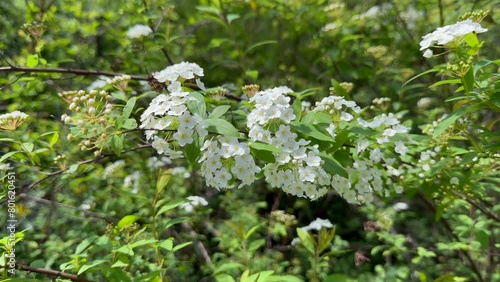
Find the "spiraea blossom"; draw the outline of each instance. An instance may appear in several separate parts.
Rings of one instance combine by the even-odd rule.
[[[192,114],[189,110],[187,106],[188,101],[193,100],[189,93],[182,90],[182,83],[187,79],[203,76],[203,69],[196,64],[183,62],[166,68],[162,71],[153,74],[158,81],[168,84],[168,94],[161,94],[154,98],[148,107],[141,116],[141,123],[139,127],[143,129],[148,129],[145,132],[147,140],[153,140],[152,145],[159,153],[173,158],[182,156],[182,152],[171,150],[167,141],[168,137],[172,137],[181,148],[194,142],[194,137],[204,138],[208,133],[206,129],[207,126],[203,118],[197,114]],[[168,134],[158,135],[162,131],[176,131],[171,136]]]
[[[241,142],[235,137],[221,136],[206,140],[201,150],[203,154],[199,161],[201,164],[201,172],[207,184],[218,189],[230,189],[235,187],[235,183],[239,183],[238,188],[252,184],[256,178],[255,174],[261,170],[256,164],[250,153],[250,149],[246,143]]]
[[[9,131],[13,131],[15,130],[26,121],[29,116],[26,114],[22,112],[18,111],[14,111],[14,112],[6,114],[0,115],[0,129],[6,130]]]
[[[301,197],[307,197],[312,199],[316,199],[324,195],[328,190],[325,186],[330,183],[330,175],[323,170],[322,165],[322,160],[318,155],[319,151],[317,145],[309,145],[310,141],[300,138],[294,133],[289,125],[292,120],[296,117],[290,105],[290,97],[285,95],[293,91],[287,87],[277,87],[272,89],[258,92],[249,100],[254,103],[254,108],[249,114],[247,120],[247,125],[249,129],[249,138],[254,141],[270,144],[281,151],[273,153],[276,159],[276,163],[267,164],[263,169],[266,180],[271,186],[282,189],[286,192]]]
[[[131,39],[138,38],[149,35],[154,32],[153,31],[149,26],[140,24],[137,24],[130,28],[127,32],[127,37]]]
[[[179,207],[189,213],[190,213],[193,211],[194,207],[201,206],[207,206],[208,204],[208,202],[203,197],[195,196],[190,196],[186,198],[190,201],[189,202],[181,204]]]
[[[428,34],[422,37],[422,41],[420,43],[420,50],[424,52],[424,57],[428,58],[432,56],[432,52],[429,48],[436,44],[442,46],[454,42],[461,40],[464,36],[473,32],[476,33],[483,33],[487,31],[487,29],[482,27],[479,23],[475,22],[470,19],[466,19],[466,20],[455,23],[455,24],[437,28],[434,32]]]
[[[371,121],[367,121],[359,117],[354,117],[361,112],[360,107],[353,101],[347,101],[344,97],[334,96],[330,96],[317,103],[313,111],[318,111],[326,114],[331,118],[332,124],[326,130],[334,139],[337,135],[339,130],[348,124],[356,125],[362,128],[371,129],[374,133],[369,136],[361,137],[351,151],[351,155],[356,156],[356,160],[352,165],[345,167],[348,174],[348,179],[338,175],[331,175],[331,186],[336,192],[350,203],[366,203],[372,201],[374,193],[385,195],[390,193],[383,188],[389,183],[383,180],[389,177],[397,177],[402,173],[394,167],[396,160],[387,153],[392,150],[399,155],[405,155],[408,151],[403,141],[393,141],[394,136],[405,133],[409,130],[406,126],[402,125],[396,115],[392,114],[384,114],[374,117]],[[376,135],[375,132],[381,132]]]
[[[161,71],[153,73],[153,77],[160,83],[167,83],[169,92],[177,92],[181,90],[181,83],[185,80],[196,79],[196,83],[203,89],[202,84],[198,77],[204,76],[204,72],[202,68],[198,65],[194,63],[182,62],[177,64],[170,66]]]

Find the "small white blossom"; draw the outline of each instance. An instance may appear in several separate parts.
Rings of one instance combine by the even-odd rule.
[[[182,204],[178,207],[185,210],[186,212],[191,213],[196,206],[207,206],[208,204],[208,203],[203,197],[195,196],[190,196],[186,198],[190,201]]]
[[[140,24],[136,25],[135,25],[128,30],[127,33],[127,37],[131,39],[138,38],[143,36],[147,36],[152,33],[153,33],[153,30],[148,26]]]

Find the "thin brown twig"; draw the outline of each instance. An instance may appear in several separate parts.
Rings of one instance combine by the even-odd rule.
[[[60,278],[58,277],[69,279],[73,281],[80,282],[87,282],[87,280],[76,275],[63,272],[54,270],[41,268],[33,267],[21,264],[16,264],[17,268],[21,270],[43,274],[52,278]]]
[[[37,73],[67,73],[81,75],[100,75],[112,77],[117,76],[122,76],[127,74],[104,71],[96,70],[73,69],[71,68],[35,68],[12,66],[7,67],[0,67],[0,72],[14,72]],[[135,80],[146,81],[149,79],[145,76],[133,75],[129,75],[131,79]]]

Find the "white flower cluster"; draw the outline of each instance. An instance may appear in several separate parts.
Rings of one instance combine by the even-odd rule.
[[[336,191],[340,195],[350,203],[358,203],[371,202],[373,199],[373,191],[380,194],[389,193],[383,189],[384,185],[383,176],[398,176],[402,173],[394,167],[395,159],[386,156],[382,152],[389,151],[379,146],[392,146],[391,139],[395,135],[408,132],[408,128],[400,124],[399,119],[393,114],[384,114],[377,116],[371,121],[366,121],[360,118],[355,119],[354,114],[360,113],[361,109],[354,101],[347,101],[343,97],[335,96],[329,96],[318,102],[313,110],[323,112],[329,115],[334,122],[326,129],[334,139],[337,135],[336,130],[341,127],[338,125],[343,122],[355,122],[361,127],[372,129],[382,132],[381,136],[375,138],[376,143],[371,146],[373,142],[365,138],[360,139],[357,143],[352,153],[358,155],[357,160],[350,166],[346,167],[348,174],[348,179],[334,174],[331,179],[331,185]],[[394,151],[401,155],[405,155],[408,150],[403,141],[396,141],[394,144]],[[366,156],[362,155],[366,152]]]
[[[196,114],[192,115],[189,111],[186,104],[191,98],[188,92],[182,91],[181,81],[176,79],[188,79],[203,75],[203,70],[197,64],[184,62],[179,64],[168,67],[162,71],[154,74],[158,80],[169,84],[168,89],[170,94],[161,94],[154,98],[148,107],[141,116],[141,123],[140,128],[146,129],[146,138],[149,140],[153,139],[152,146],[160,154],[164,154],[173,158],[180,157],[182,153],[169,148],[168,142],[163,138],[158,136],[158,131],[165,130],[176,130],[172,137],[177,142],[180,147],[193,143],[193,136],[195,132],[201,138],[205,137],[208,133],[206,129],[207,125],[202,117]]]
[[[309,232],[311,230],[315,230],[320,231],[323,227],[326,228],[333,228],[333,224],[327,219],[325,219],[317,218],[316,220],[312,221],[309,225],[302,227],[299,228],[305,231],[305,232]],[[294,238],[291,243],[292,246],[294,246],[298,244],[301,241],[300,238]]]
[[[432,149],[427,150],[421,153],[420,157],[418,161],[417,167],[421,168],[426,174],[430,172],[432,167],[439,161],[441,157],[438,155],[441,150],[441,146],[437,146]],[[418,176],[421,177],[425,177],[424,173],[419,173]]]
[[[255,103],[255,106],[248,116],[247,121],[247,125],[249,129],[249,136],[252,141],[257,141],[270,144],[279,149],[280,153],[273,153],[276,159],[276,163],[267,164],[264,168],[264,174],[269,184],[273,187],[282,188],[285,192],[302,197],[306,196],[312,199],[318,198],[325,194],[328,190],[324,187],[330,184],[330,175],[325,172],[321,166],[322,161],[318,154],[318,145],[309,146],[310,141],[303,139],[298,140],[298,135],[292,131],[288,124],[296,117],[290,105],[290,97],[285,95],[293,91],[287,87],[276,87],[276,88],[258,92],[249,100]],[[271,130],[272,126],[276,127],[279,123],[279,128],[275,131]]]
[[[186,198],[190,201],[182,204],[178,207],[185,210],[186,212],[191,213],[196,206],[207,206],[208,204],[208,203],[203,197],[195,196],[190,196]]]
[[[185,62],[181,62],[181,63],[170,66],[161,71],[153,73],[153,77],[160,82],[168,82],[173,83],[177,81],[173,87],[180,87],[180,83],[187,79],[192,79],[203,76],[203,70],[201,67],[194,63]],[[173,91],[169,89],[169,91]]]
[[[147,162],[147,166],[150,170],[154,171],[161,167],[166,167],[166,166],[171,164],[172,162],[172,160],[170,158],[166,157],[161,157],[159,158],[155,156],[151,157],[150,157]]]
[[[202,155],[199,161],[202,163],[201,168],[201,172],[206,181],[207,185],[220,189],[228,189],[232,188],[235,181],[238,180],[242,183],[237,187],[239,188],[243,186],[252,184],[255,180],[255,174],[259,172],[260,168],[256,165],[254,160],[250,153],[250,150],[246,143],[239,142],[236,137],[222,136],[218,136],[206,141],[201,149]]]
[[[445,45],[451,42],[456,40],[460,40],[464,36],[473,32],[478,33],[483,33],[488,30],[484,28],[478,23],[474,22],[470,19],[469,19],[455,23],[455,24],[437,28],[434,32],[428,34],[422,37],[422,41],[420,43],[421,51],[425,50],[424,53],[424,57],[429,58],[434,54],[429,48],[436,44],[441,45]]]
[[[13,112],[1,115],[0,116],[0,129],[10,130],[10,131],[14,130],[22,124],[27,120],[29,116],[26,114],[22,112],[18,111]]]
[[[153,31],[149,26],[140,24],[137,24],[130,28],[127,32],[127,37],[131,39],[143,37],[141,36],[147,36],[152,33],[153,33]]]

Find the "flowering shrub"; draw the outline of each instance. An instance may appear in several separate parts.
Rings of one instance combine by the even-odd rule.
[[[494,281],[499,278],[495,271],[498,230],[498,165],[499,61],[485,59],[498,48],[492,42],[499,11],[466,13],[454,25],[441,24],[459,15],[443,16],[444,11],[419,0],[409,6],[404,0],[374,5],[329,0],[323,8],[309,1],[225,1],[209,4],[205,1],[187,1],[170,6],[165,2],[138,1],[126,4],[102,2],[60,3],[19,4],[32,24],[16,23],[21,16],[10,2],[0,6],[12,22],[0,38],[18,38],[0,42],[6,52],[1,54],[6,66],[0,68],[3,94],[0,104],[0,179],[6,184],[0,198],[9,207],[9,217],[17,220],[15,231],[1,235],[0,278],[10,280],[54,276],[75,281],[324,281]],[[15,250],[15,263],[9,260]]]

